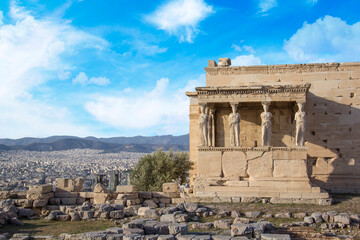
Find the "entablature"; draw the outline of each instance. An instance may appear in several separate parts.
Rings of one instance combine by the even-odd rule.
[[[197,97],[200,104],[210,103],[233,102],[269,102],[273,101],[280,102],[284,101],[289,102],[306,102],[306,95],[311,85],[307,83],[308,84],[296,85],[277,85],[267,86],[263,85],[259,86],[238,86],[210,87],[197,87],[195,92],[187,92],[186,95],[190,97]]]

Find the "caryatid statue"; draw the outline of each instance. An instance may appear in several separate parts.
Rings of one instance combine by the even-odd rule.
[[[296,127],[296,146],[304,146],[305,140],[305,132],[306,114],[304,111],[304,104],[303,102],[299,102],[297,104],[298,106],[298,110],[295,115]]]
[[[231,103],[232,111],[232,112],[229,116],[230,134],[230,146],[240,146],[239,142],[240,120],[240,115],[241,114],[237,113],[237,108],[238,104]]]
[[[200,146],[208,146],[208,115],[205,111],[206,109],[206,105],[202,105],[200,106],[201,112],[199,120],[199,132]]]
[[[208,130],[207,128],[208,134],[208,145],[209,147],[213,147],[215,146],[214,141],[214,127],[215,127],[214,123],[214,119],[215,109],[211,108],[208,107],[206,112],[208,115]]]
[[[269,112],[268,111],[270,103],[268,102],[263,102],[262,105],[264,110],[265,111],[261,113],[262,127],[262,145],[265,146],[270,146],[271,141],[272,127],[272,121],[271,123],[272,114]]]

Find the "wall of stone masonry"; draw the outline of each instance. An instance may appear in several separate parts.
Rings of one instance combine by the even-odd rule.
[[[308,147],[309,173],[314,183],[323,188],[333,192],[360,193],[360,63],[331,63],[327,64],[313,64],[279,65],[244,67],[206,67],[206,86],[235,86],[266,85],[311,84],[305,108],[307,114],[306,145]],[[198,129],[199,108],[196,99],[192,97],[190,105],[190,156],[192,161],[197,162],[197,149]],[[274,131],[278,128],[276,127],[277,116],[281,123],[285,118],[287,132],[286,136],[276,136],[276,132],[274,132],[274,144],[293,142],[293,138],[295,129],[293,120],[287,117],[288,113],[295,113],[291,106],[287,106],[283,113],[279,108],[279,113],[273,111],[275,124]],[[249,145],[254,141],[259,141],[259,118],[248,121],[256,127],[251,127],[254,135],[244,142]],[[221,110],[220,115],[223,123],[217,123],[217,128],[221,130],[221,125],[226,126],[226,117],[230,112],[230,105],[227,109]],[[258,110],[253,110],[243,114],[240,103],[240,115],[245,117],[259,114]],[[240,127],[243,129],[251,124],[242,120]],[[220,138],[227,137],[227,129],[223,136],[219,136],[218,142],[225,142]],[[192,180],[197,171],[196,166],[192,173]],[[247,132],[241,132],[242,136],[251,135]]]

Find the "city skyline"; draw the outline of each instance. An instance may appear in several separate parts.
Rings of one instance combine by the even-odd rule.
[[[196,86],[205,86],[205,74],[203,67],[207,67],[207,60],[216,60],[220,57],[230,57],[234,66],[330,62],[344,62],[359,61],[360,48],[357,44],[360,40],[360,18],[357,13],[360,3],[354,0],[339,1],[311,0],[300,0],[296,1],[274,0],[219,1],[211,0],[126,1],[72,0],[62,1],[28,0],[8,0],[0,2],[0,138],[43,137],[54,135],[68,135],[104,137],[146,135],[185,134],[189,132],[188,111],[188,101],[184,91],[191,91]]]

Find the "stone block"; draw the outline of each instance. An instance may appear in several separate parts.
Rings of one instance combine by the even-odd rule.
[[[171,203],[171,198],[159,198],[160,203],[164,203],[167,204]]]
[[[121,193],[131,193],[136,192],[136,186],[134,185],[120,185],[116,186],[116,192]]]
[[[177,222],[174,214],[165,214],[161,216],[160,219],[161,222],[170,222],[175,223]]]
[[[54,193],[53,192],[45,193],[39,193],[29,192],[28,191],[26,199],[27,198],[29,200],[40,200],[45,199],[47,200],[54,197]]]
[[[232,237],[241,236],[247,236],[251,237],[252,235],[252,229],[249,225],[245,224],[238,224],[240,223],[231,225],[231,235]]]
[[[172,235],[159,235],[158,238],[158,240],[175,240],[175,237]]]
[[[153,201],[154,200],[148,199],[144,201],[143,204],[145,207],[156,208],[159,206]]]
[[[99,183],[97,183],[94,187],[94,188],[93,192],[96,193],[107,193],[109,192],[104,185],[103,185]]]
[[[221,177],[222,172],[221,171],[221,161],[222,153],[219,151],[215,151],[209,152],[201,151],[197,154],[199,155],[198,160],[198,176],[201,177]]]
[[[19,207],[28,208],[32,207],[33,203],[33,200],[23,199],[15,199],[13,200],[15,205],[15,206]]]
[[[10,195],[10,191],[0,191],[0,199],[6,199],[10,198],[11,194]]]
[[[35,185],[29,186],[29,192],[36,193],[48,193],[53,191],[53,185],[51,184],[43,184],[41,185]]]
[[[288,234],[263,234],[265,233],[261,234],[261,240],[291,240],[290,235]]]
[[[77,201],[77,198],[61,198],[61,203],[64,205],[76,205]]]
[[[33,206],[34,208],[38,208],[45,207],[47,205],[48,201],[48,199],[44,199],[40,200],[34,200],[33,202]]]
[[[114,210],[116,211],[111,211],[110,214],[110,218],[115,219],[120,219],[124,218],[124,210]]]
[[[181,198],[172,198],[171,201],[173,204],[184,203],[185,203],[185,199]]]
[[[253,179],[251,178],[271,177],[273,173],[273,164],[272,153],[270,152],[247,152],[247,156],[248,166],[247,172],[250,178]]]
[[[273,176],[276,177],[308,177],[306,160],[274,160],[274,167]]]
[[[94,196],[94,204],[102,204],[106,203],[106,201],[110,199],[110,195],[107,193],[95,193]]]
[[[225,230],[230,229],[231,225],[233,220],[231,219],[223,219],[215,221],[214,222],[214,228]]]
[[[57,198],[75,198],[79,197],[79,193],[77,192],[66,192],[62,191],[60,192],[55,192],[54,197]]]
[[[129,199],[131,200],[126,200],[126,204],[127,206],[138,205],[142,203],[143,202],[139,199]]]
[[[145,216],[147,210],[150,210],[150,207],[140,207],[138,210],[137,215],[140,216]]]
[[[96,193],[90,192],[79,192],[79,196],[83,198],[88,199],[94,198],[95,194]]]
[[[180,192],[153,192],[152,194],[153,198],[179,198],[180,196]]]
[[[119,200],[126,200],[137,199],[139,198],[139,194],[137,193],[129,193],[121,194],[122,193],[118,194],[116,199]]]
[[[168,228],[169,228],[169,234],[175,235],[180,234],[187,234],[187,227],[186,223],[181,223],[177,224],[170,224]]]
[[[49,200],[49,204],[52,205],[60,205],[61,203],[61,199],[59,198],[50,198]]]
[[[240,151],[235,151],[231,152],[224,152],[222,156],[222,167],[225,179],[231,179],[238,180],[241,178],[239,177],[244,177],[246,176],[247,162],[245,153]]]
[[[177,192],[178,190],[178,188],[177,183],[172,182],[170,183],[164,183],[162,186],[162,191],[165,192]]]
[[[59,192],[59,191],[74,192],[80,192],[83,187],[84,182],[85,182],[83,178],[77,178],[73,180],[68,178],[57,178],[55,181],[55,190]]]
[[[152,197],[152,193],[150,192],[138,192],[138,194],[139,198],[146,199],[151,199]]]

